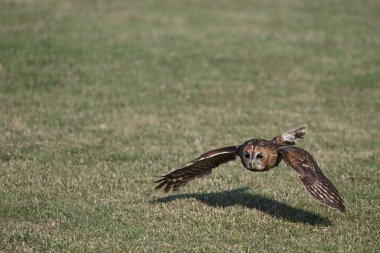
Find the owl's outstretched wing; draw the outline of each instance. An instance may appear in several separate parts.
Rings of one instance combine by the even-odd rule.
[[[302,139],[305,137],[306,133],[307,125],[306,125],[299,127],[286,132],[280,135],[273,138],[272,141],[273,142],[277,144],[294,145],[297,139]]]
[[[311,195],[327,205],[337,209],[341,212],[345,212],[344,202],[335,186],[331,182],[328,178],[326,178],[319,167],[314,159],[307,151],[297,147],[286,147],[278,149],[280,153],[287,164],[297,171],[299,178]]]
[[[164,191],[168,192],[171,190],[175,191],[190,181],[196,178],[202,177],[211,173],[213,168],[215,168],[222,164],[235,160],[237,156],[237,150],[238,146],[229,146],[209,151],[192,161],[187,164],[183,167],[172,172],[164,176],[160,179],[154,182],[160,184],[154,189],[160,189],[164,187]]]

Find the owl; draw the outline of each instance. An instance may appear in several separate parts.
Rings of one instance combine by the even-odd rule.
[[[301,148],[295,146],[296,140],[305,138],[307,125],[291,130],[273,138],[272,140],[258,139],[250,139],[246,141],[241,145],[224,147],[209,151],[188,163],[184,166],[160,178],[160,179],[154,182],[158,184],[155,189],[163,188],[165,192],[174,191],[178,190],[192,180],[211,174],[213,169],[223,164],[235,160],[238,156],[242,164],[247,170],[254,172],[262,172],[267,171],[279,165],[282,160],[289,166],[295,170],[300,180],[311,195],[327,205],[336,209],[341,212],[345,212],[344,202],[335,186],[323,173],[311,154],[307,151]]]

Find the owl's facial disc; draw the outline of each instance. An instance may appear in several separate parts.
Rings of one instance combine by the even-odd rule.
[[[267,159],[267,153],[264,147],[254,146],[250,145],[252,146],[247,146],[245,150],[243,150],[243,153],[241,157],[242,163],[246,169],[250,170],[251,171],[264,171],[266,167]]]

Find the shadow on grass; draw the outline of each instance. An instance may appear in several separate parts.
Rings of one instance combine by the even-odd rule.
[[[266,197],[246,192],[247,188],[240,188],[233,190],[213,193],[185,194],[179,194],[155,199],[150,202],[153,204],[166,203],[180,199],[184,199],[193,198],[210,206],[222,208],[235,205],[240,205],[247,208],[255,209],[272,216],[292,222],[303,223],[314,225],[330,226],[332,224],[329,220],[318,215],[298,208],[292,207],[288,205]]]

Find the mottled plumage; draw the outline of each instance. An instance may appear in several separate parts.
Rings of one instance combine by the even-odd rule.
[[[261,171],[266,171],[275,167],[283,160],[298,173],[299,178],[311,195],[326,204],[343,212],[345,212],[344,202],[335,186],[324,175],[312,156],[305,150],[294,146],[296,139],[303,139],[306,133],[306,126],[289,131],[279,136],[274,137],[271,141],[263,139],[250,139],[241,145],[225,147],[209,151],[185,165],[185,166],[166,175],[154,183],[159,183],[155,189],[164,188],[165,193],[171,190],[176,191],[191,180],[211,174],[212,170],[222,164],[234,160],[239,157],[244,167],[249,170],[254,172]]]

